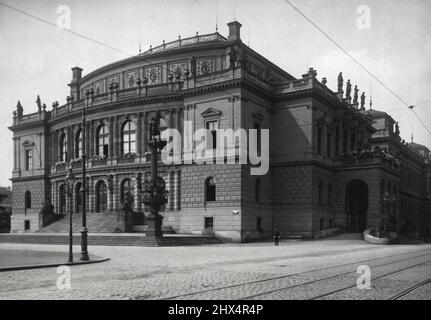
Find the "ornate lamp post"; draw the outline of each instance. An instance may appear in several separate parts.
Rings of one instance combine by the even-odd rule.
[[[81,249],[80,260],[85,261],[89,261],[89,256],[87,247],[88,245],[88,231],[86,225],[86,196],[87,192],[86,181],[86,128],[86,107],[89,101],[92,101],[94,94],[94,90],[90,89],[85,92],[87,102],[84,105],[82,112],[82,166],[82,181],[81,185],[82,203],[82,217],[81,238]]]
[[[151,139],[148,143],[151,149],[151,180],[144,183],[143,198],[143,203],[149,206],[150,213],[147,217],[147,224],[146,237],[153,237],[157,240],[163,237],[162,229],[161,229],[163,217],[159,213],[161,206],[167,203],[167,193],[164,180],[158,176],[157,160],[159,151],[165,146],[166,142],[161,140],[159,126],[161,117],[159,112],[157,112],[151,123]]]
[[[69,168],[69,170],[65,178],[66,182],[67,189],[67,193],[69,198],[69,247],[69,254],[68,261],[69,263],[73,263],[73,231],[72,224],[73,220],[72,219],[73,207],[72,202],[73,204],[72,198],[73,192],[74,178],[75,178],[71,168]]]

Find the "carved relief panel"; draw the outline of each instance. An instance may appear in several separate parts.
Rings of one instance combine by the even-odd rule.
[[[144,74],[145,76],[148,80],[148,85],[153,85],[160,84],[161,82],[161,68],[159,67],[147,67],[145,68],[144,69]]]
[[[198,75],[205,75],[209,73],[211,73],[215,71],[215,60],[213,59],[204,59],[202,60],[198,60],[197,65],[197,69]]]
[[[124,86],[127,90],[127,88],[132,88],[137,86],[136,84],[136,80],[139,78],[138,71],[127,71],[129,72],[125,72],[125,76],[124,80],[125,84]]]
[[[181,61],[183,62],[170,63],[169,66],[169,73],[173,74],[174,76],[177,80],[181,78],[183,74],[184,70],[188,69],[188,65],[187,61]]]

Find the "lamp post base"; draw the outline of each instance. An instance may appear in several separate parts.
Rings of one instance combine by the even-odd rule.
[[[162,221],[163,217],[159,214],[151,214],[146,217],[147,222],[146,237],[149,238],[149,237],[156,238],[161,238],[163,237],[162,226]]]
[[[86,228],[83,228],[83,230],[81,230],[81,247],[80,260],[83,261],[89,261],[89,255],[87,249],[88,237],[88,233]]]

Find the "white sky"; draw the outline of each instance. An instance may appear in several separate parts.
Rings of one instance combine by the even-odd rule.
[[[352,84],[366,91],[367,102],[372,88],[373,108],[389,112],[400,125],[402,138],[409,142],[413,130],[416,142],[431,146],[431,135],[405,106],[350,59],[283,0],[217,0],[109,0],[105,1],[51,0],[0,0],[1,2],[54,23],[58,20],[57,8],[61,5],[69,5],[71,12],[71,29],[126,52],[137,55],[140,36],[143,51],[147,50],[150,44],[157,47],[163,40],[170,41],[195,35],[196,31],[202,34],[215,32],[216,6],[220,34],[227,36],[228,32],[226,24],[235,18],[242,23],[241,36],[244,42],[294,76],[299,77],[311,66],[318,71],[318,78],[327,77],[329,88],[336,89],[338,73],[342,70],[345,80],[351,79]],[[416,105],[416,112],[431,129],[431,92],[429,76],[431,72],[431,0],[289,0],[299,9],[409,104]],[[0,155],[0,185],[10,185],[12,166],[12,133],[6,128],[12,124],[12,114],[18,99],[23,104],[25,114],[37,111],[35,101],[38,93],[50,111],[53,101],[65,102],[72,74],[70,68],[76,66],[83,68],[85,74],[106,64],[128,56],[58,29],[0,5],[0,104],[2,111],[0,122],[0,137],[2,144]],[[371,28],[367,30],[358,29],[357,24],[358,17],[357,8],[365,4],[371,8]]]

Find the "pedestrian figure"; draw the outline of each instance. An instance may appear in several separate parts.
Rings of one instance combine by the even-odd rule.
[[[274,231],[274,236],[273,236],[275,244],[275,246],[278,246],[279,245],[280,233],[278,229],[276,227]]]

